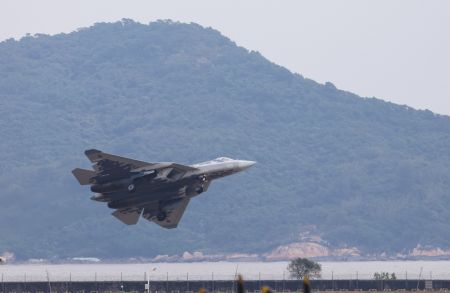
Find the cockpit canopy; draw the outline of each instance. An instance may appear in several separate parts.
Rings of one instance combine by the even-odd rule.
[[[215,162],[223,162],[230,161],[233,159],[226,157],[219,157],[213,160]]]
[[[219,157],[215,159],[213,159],[213,160],[200,163],[198,163],[192,166],[199,166],[208,165],[216,163],[220,163],[230,161],[234,160],[233,159],[226,157]]]

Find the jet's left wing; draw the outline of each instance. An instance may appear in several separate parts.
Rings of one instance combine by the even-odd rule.
[[[182,175],[187,172],[197,170],[196,168],[175,163],[167,163],[161,162],[153,163],[140,161],[106,153],[95,149],[85,150],[86,155],[93,164],[96,176],[81,176],[81,171],[73,170],[74,174],[81,184],[94,181],[98,182],[101,181],[106,182],[128,177],[130,177],[133,173],[143,169],[147,170],[156,169],[163,169],[170,168],[174,171],[170,174],[175,178]],[[89,177],[87,179],[83,177]]]
[[[166,213],[165,220],[159,221],[157,217],[159,211],[153,206],[148,206],[144,207],[144,211],[143,212],[142,217],[150,221],[154,222],[164,228],[171,229],[177,227],[180,220],[190,200],[189,198],[185,197],[180,199],[163,204],[162,212]]]
[[[126,169],[135,169],[140,168],[146,166],[152,165],[155,163],[150,163],[137,160],[131,159],[110,154],[94,149],[90,149],[85,151],[85,154],[92,163],[96,163],[97,164],[106,161],[116,162]]]

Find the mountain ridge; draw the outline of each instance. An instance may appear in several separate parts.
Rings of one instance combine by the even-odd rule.
[[[323,85],[305,78],[269,61],[258,53],[238,46],[215,30],[198,25],[161,21],[147,25],[125,20],[117,23],[101,23],[69,34],[29,36],[18,41],[8,40],[0,43],[0,118],[3,140],[0,144],[0,184],[5,187],[0,195],[3,205],[1,228],[0,251],[14,251],[18,258],[47,257],[60,258],[83,255],[128,257],[180,254],[184,251],[263,253],[298,240],[305,231],[317,234],[335,247],[355,246],[364,253],[409,251],[419,244],[450,248],[448,223],[450,213],[444,209],[450,202],[447,192],[450,157],[450,117],[357,95],[337,89],[330,83]],[[189,164],[220,156],[257,160],[259,164],[247,172],[213,183],[207,193],[192,201],[176,231],[166,231],[142,221],[135,227],[124,227],[110,216],[110,210],[89,200],[89,192],[76,184],[69,171],[76,166],[89,167],[82,153],[91,147],[141,160],[172,161]]]

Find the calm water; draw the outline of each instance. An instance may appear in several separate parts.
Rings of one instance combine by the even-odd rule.
[[[289,278],[286,268],[289,262],[200,262],[198,263],[173,263],[119,264],[9,264],[0,266],[0,273],[4,280],[26,281],[51,280],[49,281],[82,280],[144,280],[149,276],[151,280],[188,280],[200,279],[207,280],[232,279],[236,273],[243,274],[246,279],[278,279]],[[371,279],[374,273],[383,271],[396,274],[398,278],[420,279],[450,279],[450,261],[369,261],[367,262],[321,262],[322,268],[322,277],[329,279]]]

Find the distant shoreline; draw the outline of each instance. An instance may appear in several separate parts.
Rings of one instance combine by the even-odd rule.
[[[217,262],[153,263],[115,263],[107,262],[83,264],[84,263],[22,263],[16,262],[0,266],[0,273],[6,281],[21,281],[25,278],[29,281],[44,281],[48,278],[53,281],[76,280],[83,281],[96,280],[114,280],[121,279],[131,281],[141,281],[150,276],[152,280],[181,280],[187,277],[191,280],[212,278],[217,279],[233,279],[237,272],[245,275],[247,279],[283,279],[288,278],[287,266],[288,262],[284,261],[272,262],[239,262],[219,261]],[[395,273],[398,279],[419,279],[423,278],[442,279],[450,279],[450,261],[355,261],[337,262],[321,261],[323,279],[373,279],[374,273],[379,272]]]

